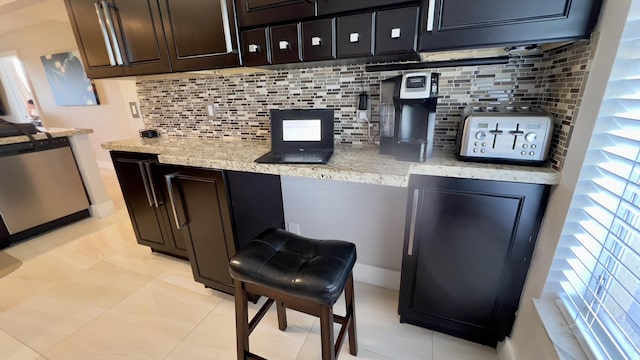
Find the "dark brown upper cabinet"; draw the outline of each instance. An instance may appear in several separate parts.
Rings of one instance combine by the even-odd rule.
[[[179,71],[200,70],[223,67],[240,66],[238,43],[234,13],[233,0],[160,0],[160,8],[168,45],[173,71]]]
[[[341,59],[345,58],[373,56],[373,36],[372,32],[373,26],[373,13],[355,15],[339,17],[337,19],[336,43],[337,49],[337,57]]]
[[[296,63],[301,61],[299,42],[299,23],[291,24],[270,27],[270,31],[272,62],[274,64]]]
[[[550,0],[528,1],[496,0],[479,1],[471,0],[423,0],[420,29],[421,33],[419,47],[421,51],[429,51],[485,47],[501,45],[519,45],[571,40],[588,37],[596,23],[602,0]]]
[[[413,0],[316,0],[318,15],[335,14],[351,11],[369,9],[378,7],[408,3],[419,3],[419,1]]]
[[[302,34],[302,53],[303,61],[313,61],[330,60],[335,59],[335,49],[334,45],[335,29],[335,20],[333,18],[303,22],[301,28]]]
[[[411,52],[415,52],[417,41],[417,32],[419,12],[419,7],[412,7],[380,11],[376,13],[375,46],[375,55],[385,55]]]
[[[271,64],[271,56],[268,35],[269,33],[268,28],[260,28],[256,29],[242,31],[241,35],[242,43],[242,54],[245,66],[254,66]]]
[[[86,0],[65,0],[66,7],[88,78],[99,78],[171,72],[171,69],[165,35],[162,24],[158,3],[152,0],[114,0],[104,1]]]
[[[315,2],[307,0],[236,0],[238,21],[240,27],[249,27],[301,19],[315,16]]]

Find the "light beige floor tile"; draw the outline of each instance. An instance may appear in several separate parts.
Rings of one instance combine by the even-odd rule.
[[[441,333],[434,333],[434,360],[498,360],[496,349],[468,341],[467,341]]]
[[[310,332],[303,346],[296,359],[297,360],[321,360],[321,339],[320,334],[314,332]],[[394,358],[384,356],[367,350],[360,347],[356,356],[351,355],[347,337],[341,349],[339,357],[340,360],[350,359],[351,360],[393,360]],[[400,359],[399,357],[394,359]]]
[[[433,331],[407,324],[400,323],[397,313],[397,303],[398,293],[392,290],[356,282],[355,287],[355,294],[356,328],[358,339],[359,348],[377,355],[400,360],[410,359],[431,360],[433,348]],[[334,314],[344,314],[344,296],[343,294],[334,306]],[[315,322],[311,332],[320,334],[319,322]],[[340,326],[336,324],[333,330],[337,337]]]
[[[152,280],[152,278],[103,262],[100,263],[26,300],[14,307],[0,313],[0,327],[7,332],[34,349],[42,353],[54,346],[114,306]]]
[[[4,360],[34,360],[39,359],[40,355],[5,332],[0,329],[0,357]]]
[[[207,288],[202,284],[195,281],[192,271],[190,263],[186,261],[175,261],[173,265],[166,269],[157,276],[157,279],[206,296],[211,296],[223,298],[227,297],[228,295],[214,289]]]
[[[45,353],[45,357],[52,360],[59,359],[103,359],[126,358],[162,359],[195,328],[218,303],[220,299],[204,296],[158,280],[154,280],[136,292],[109,311],[71,336],[65,341]]]

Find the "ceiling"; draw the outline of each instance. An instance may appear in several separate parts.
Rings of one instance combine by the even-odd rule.
[[[69,22],[64,4],[64,0],[0,0],[0,35],[39,24],[47,21]]]

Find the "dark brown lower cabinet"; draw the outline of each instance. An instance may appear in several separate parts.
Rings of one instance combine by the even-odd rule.
[[[195,280],[210,288],[233,294],[232,282],[228,270],[228,262],[238,249],[268,227],[284,228],[284,216],[279,175],[273,175],[208,169],[162,164],[158,163],[156,155],[149,154],[112,151],[111,155],[138,243],[148,246],[155,251],[190,260]]]
[[[414,324],[490,346],[494,346],[510,334],[549,193],[549,186],[544,185],[426,176],[412,176],[410,180],[399,307],[400,321]]]
[[[241,245],[245,244],[267,227],[284,227],[284,219],[279,176],[261,174],[193,168],[183,168],[165,177],[170,193],[172,213],[186,242],[193,273],[195,280],[211,288],[233,294],[233,287],[228,268],[229,260]]]
[[[175,223],[170,216],[166,201],[168,194],[164,181],[164,175],[176,171],[171,166],[158,164],[156,155],[150,154],[120,152],[112,151],[111,155],[122,192],[138,243],[149,246],[152,250],[187,259],[186,245],[179,232],[174,231]]]

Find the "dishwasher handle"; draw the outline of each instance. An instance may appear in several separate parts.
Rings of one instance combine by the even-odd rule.
[[[182,200],[179,189],[174,179],[175,179],[181,174],[178,172],[166,175],[165,174],[165,179],[168,190],[169,198],[170,203],[175,223],[177,229],[180,229],[186,225],[187,225],[188,221],[186,214],[184,210]],[[183,221],[180,220],[182,217]],[[180,206],[178,209],[178,204]]]

